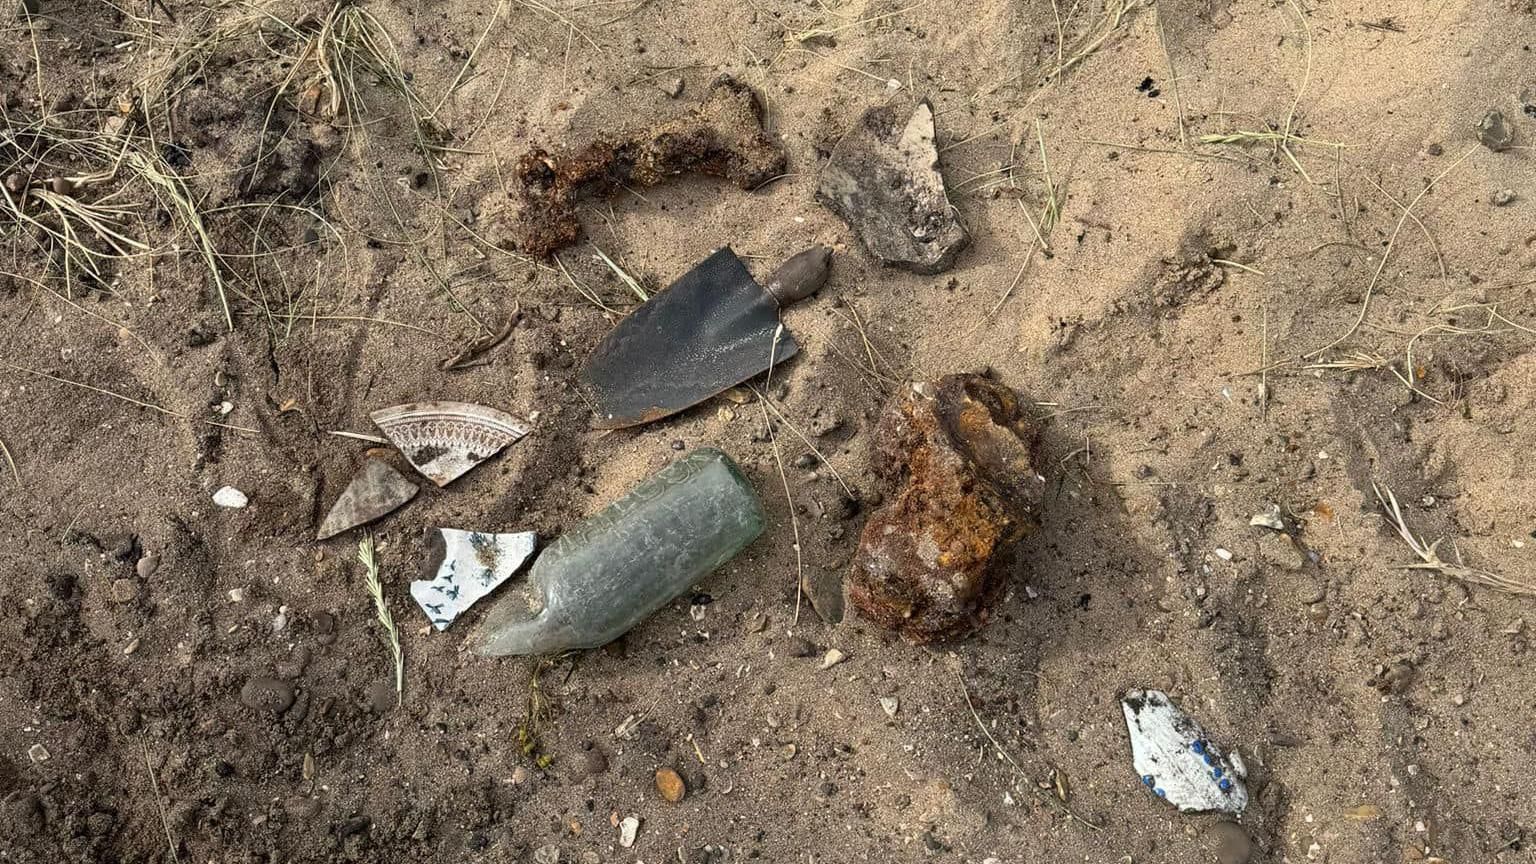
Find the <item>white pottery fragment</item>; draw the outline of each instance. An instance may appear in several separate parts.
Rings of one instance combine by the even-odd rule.
[[[438,630],[446,630],[458,616],[517,572],[535,550],[537,535],[532,532],[499,534],[442,528],[428,530],[429,553],[423,575],[431,578],[411,582],[411,594]]]
[[[1142,782],[1156,794],[1185,812],[1218,811],[1235,814],[1247,807],[1248,795],[1242,780],[1245,772],[1235,751],[1230,759],[1208,739],[1198,722],[1173,705],[1166,693],[1155,690],[1129,690],[1121,701],[1130,736],[1134,767]]]

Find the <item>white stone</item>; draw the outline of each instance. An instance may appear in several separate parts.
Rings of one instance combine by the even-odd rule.
[[[838,649],[833,648],[826,653],[821,664],[821,669],[825,670],[837,665],[846,659],[846,655]]]
[[[640,821],[636,816],[631,815],[622,820],[619,826],[620,834],[619,842],[622,848],[629,848],[633,846],[637,837]]]
[[[213,496],[213,502],[218,506],[233,509],[238,509],[246,507],[250,501],[245,493],[231,486],[226,485],[217,490]]]
[[[894,718],[899,708],[899,700],[895,697],[883,697],[879,700],[882,708],[888,716]]]

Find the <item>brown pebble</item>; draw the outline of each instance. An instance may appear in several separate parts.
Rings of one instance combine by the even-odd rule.
[[[139,584],[135,579],[122,578],[114,580],[111,586],[111,596],[114,601],[120,603],[127,603],[136,599],[139,594]]]
[[[135,567],[136,573],[140,579],[147,580],[158,570],[161,560],[158,555],[150,554],[139,559]]]
[[[821,288],[827,280],[833,251],[829,247],[815,246],[791,257],[772,273],[764,288],[781,305],[786,305],[809,296]]]
[[[252,677],[241,689],[240,700],[246,707],[256,710],[279,714],[291,707],[295,701],[295,689],[292,683],[269,677]]]
[[[661,796],[670,803],[677,803],[684,799],[687,793],[686,786],[681,776],[673,769],[664,767],[656,771],[655,778],[655,785]]]

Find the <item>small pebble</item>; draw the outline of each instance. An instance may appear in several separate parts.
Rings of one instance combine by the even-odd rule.
[[[1501,112],[1494,110],[1489,110],[1475,126],[1474,130],[1478,141],[1490,150],[1496,152],[1507,150],[1514,142],[1514,132]]]
[[[890,717],[894,718],[899,708],[899,700],[895,697],[881,697],[879,701],[883,711]]]
[[[253,677],[243,686],[240,693],[240,700],[246,707],[256,710],[279,714],[285,711],[293,705],[295,700],[294,686],[290,682],[268,677]]]
[[[139,578],[143,580],[147,580],[155,574],[160,566],[161,560],[158,555],[150,554],[139,559],[135,567],[136,572]]]
[[[39,743],[31,746],[27,751],[30,759],[35,764],[44,762],[51,758],[51,754],[44,745]]]
[[[1233,553],[1224,548],[1219,547],[1214,550],[1214,554],[1223,561],[1231,561],[1233,558]]]
[[[142,640],[138,637],[133,637],[123,649],[123,655],[129,655],[134,654],[140,646]]]
[[[679,77],[666,82],[662,87],[663,92],[669,97],[674,99],[680,97],[685,88],[685,80]]]
[[[534,853],[533,859],[536,864],[559,864],[560,858],[560,851],[558,847],[551,844],[547,844],[538,848]]]
[[[1280,515],[1280,507],[1272,506],[1268,511],[1253,515],[1250,520],[1250,526],[1270,528],[1277,531],[1285,531],[1285,525]]]
[[[240,603],[245,601],[245,594],[243,588],[234,588],[227,591],[227,596],[230,602],[235,603]]]
[[[619,826],[620,834],[619,842],[621,847],[626,848],[631,848],[636,842],[640,821],[636,816],[631,815],[623,819]]]
[[[838,649],[834,648],[827,651],[822,660],[820,668],[824,670],[829,669],[841,663],[846,659],[846,655]]]
[[[511,780],[514,785],[522,785],[528,782],[531,775],[526,767],[519,765],[514,769]]]
[[[1250,860],[1253,850],[1253,843],[1241,826],[1229,821],[1220,821],[1211,824],[1204,833],[1208,848],[1214,853],[1216,860],[1222,864],[1245,864]]]
[[[139,584],[135,579],[121,578],[113,581],[111,588],[111,598],[118,603],[127,603],[136,599],[139,595]]]
[[[1518,197],[1514,190],[1506,188],[1495,191],[1491,197],[1492,205],[1501,207],[1506,206],[1514,202]]]
[[[655,786],[660,795],[667,801],[671,803],[677,803],[683,800],[687,793],[686,784],[678,772],[670,768],[664,767],[655,772]]]
[[[214,493],[213,502],[218,506],[233,509],[245,508],[249,502],[248,497],[241,491],[231,486],[223,486]]]

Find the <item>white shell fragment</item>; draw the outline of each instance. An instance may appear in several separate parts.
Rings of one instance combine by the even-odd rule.
[[[619,844],[624,848],[629,848],[633,846],[637,837],[640,821],[636,816],[630,815],[621,821],[619,828],[620,832]]]
[[[447,629],[458,616],[517,572],[535,550],[537,535],[532,532],[499,534],[443,528],[428,530],[429,551],[424,575],[430,578],[411,582],[410,593],[439,631]]]
[[[1159,796],[1186,812],[1219,811],[1234,814],[1241,812],[1248,804],[1248,795],[1242,780],[1246,772],[1235,751],[1230,759],[1208,739],[1198,722],[1172,704],[1165,692],[1154,690],[1130,690],[1121,701],[1130,736],[1134,767],[1143,784]]]
[[[527,422],[510,414],[489,407],[468,403],[438,401],[403,404],[373,412],[370,417],[391,442],[422,475],[443,487],[527,434],[531,429]]]
[[[233,509],[245,508],[249,503],[247,495],[234,487],[226,485],[218,489],[213,495],[213,503],[218,506]]]

